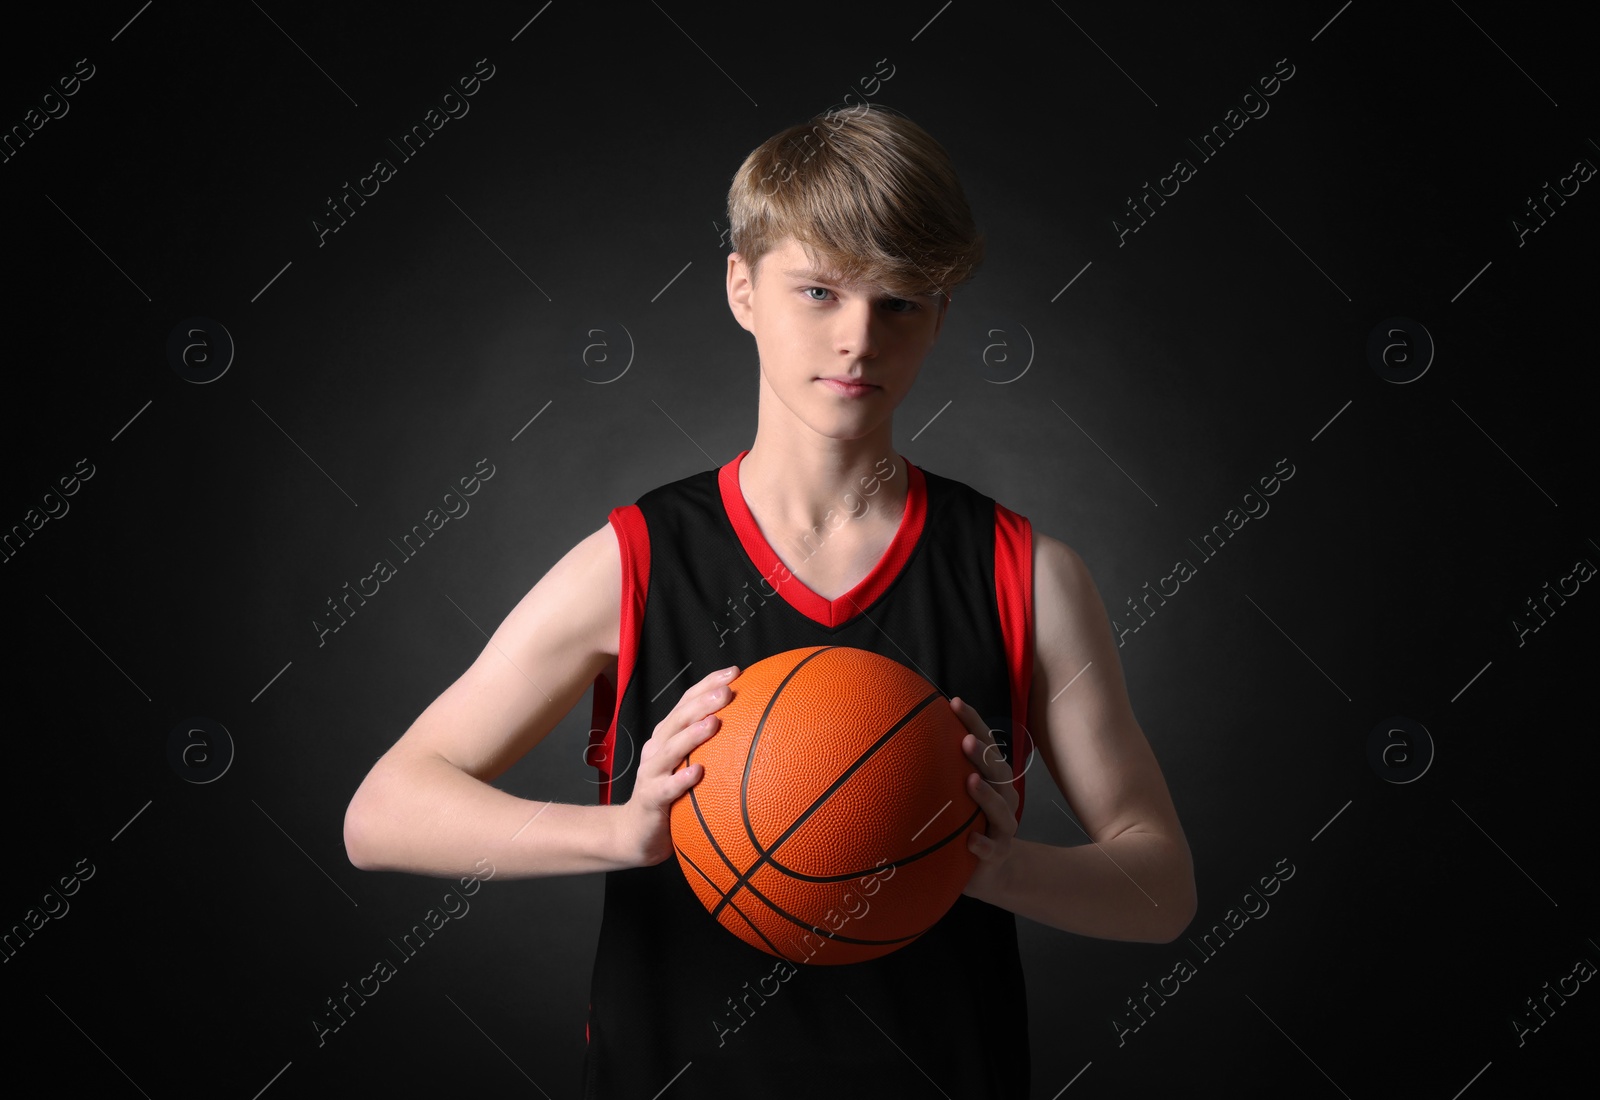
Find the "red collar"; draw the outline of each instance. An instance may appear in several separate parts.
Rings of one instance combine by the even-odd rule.
[[[791,574],[777,553],[771,548],[746,503],[739,485],[738,468],[748,448],[722,467],[717,475],[724,509],[748,557],[762,575],[795,610],[826,627],[838,627],[877,600],[896,579],[918,541],[924,525],[927,509],[925,481],[922,470],[901,457],[909,477],[905,510],[890,545],[866,577],[846,593],[830,601],[813,591]],[[842,504],[837,514],[848,524],[850,511]]]

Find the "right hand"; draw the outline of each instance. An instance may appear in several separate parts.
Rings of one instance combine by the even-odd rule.
[[[698,762],[674,771],[687,755],[715,732],[720,722],[714,713],[733,697],[727,684],[739,674],[736,666],[714,672],[686,690],[677,705],[658,725],[641,750],[632,796],[623,807],[624,849],[631,865],[648,866],[664,862],[673,852],[670,824],[671,805],[703,777],[704,769]]]

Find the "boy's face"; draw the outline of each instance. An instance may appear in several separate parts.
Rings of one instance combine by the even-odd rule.
[[[803,247],[791,238],[759,259],[759,280],[737,252],[728,257],[727,289],[730,308],[738,322],[755,336],[763,378],[776,396],[795,416],[820,434],[837,438],[860,438],[884,423],[909,390],[940,330],[948,299],[930,295],[899,299],[881,288],[842,283],[832,273],[814,270]],[[851,379],[873,387],[859,393],[845,392],[824,380]]]

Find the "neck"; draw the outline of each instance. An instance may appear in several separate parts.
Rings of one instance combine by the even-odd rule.
[[[896,522],[903,512],[908,490],[906,462],[893,448],[891,424],[887,421],[867,436],[849,441],[822,437],[799,424],[789,424],[787,433],[773,427],[773,418],[762,418],[753,444],[739,465],[740,487],[747,501],[762,520],[789,530],[808,530],[825,524],[831,511],[835,517],[858,519],[871,515]]]

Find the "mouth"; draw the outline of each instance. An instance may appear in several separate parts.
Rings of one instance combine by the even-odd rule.
[[[865,396],[880,391],[881,387],[876,385],[853,381],[847,378],[820,378],[816,380],[842,396],[853,397]]]

